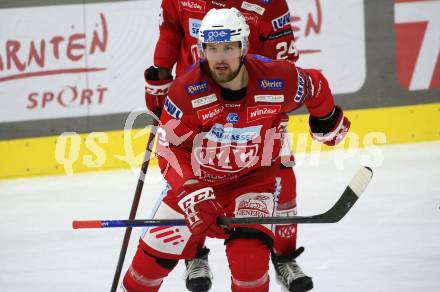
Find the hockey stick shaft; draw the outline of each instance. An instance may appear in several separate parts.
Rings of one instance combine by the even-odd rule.
[[[321,214],[309,216],[264,217],[241,217],[237,218],[221,217],[218,221],[218,225],[251,224],[284,224],[327,223],[336,223],[344,217],[352,207],[364,191],[371,179],[373,173],[371,169],[367,167],[362,167],[355,175],[338,200],[327,212]],[[92,228],[134,227],[157,226],[184,226],[186,222],[182,219],[142,219],[138,220],[103,220],[73,221],[73,229]]]
[[[144,158],[138,180],[129,216],[129,220],[133,220],[135,219],[141,196],[145,178],[149,165],[150,158],[155,136],[152,130],[150,132],[144,157]],[[128,225],[118,227],[122,227],[127,227],[126,228],[118,260],[112,284],[111,288],[111,292],[116,292],[125,258],[132,230],[132,226]],[[156,127],[158,123],[155,119],[152,127]],[[155,112],[156,116],[159,114]]]

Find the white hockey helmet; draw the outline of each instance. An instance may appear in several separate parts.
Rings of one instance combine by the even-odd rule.
[[[198,40],[199,55],[202,55],[204,48],[203,44],[210,43],[229,42],[233,42],[237,41],[240,42],[241,48],[241,55],[245,54],[248,48],[248,39],[250,31],[248,24],[246,22],[245,18],[237,8],[224,8],[220,9],[210,9],[203,19],[199,29]]]

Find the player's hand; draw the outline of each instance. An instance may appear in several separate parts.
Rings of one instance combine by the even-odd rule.
[[[165,71],[165,74],[160,71],[164,71],[166,69],[162,69],[152,66],[144,71],[145,85],[145,100],[147,108],[154,113],[159,114],[162,109],[164,105],[165,99],[173,80],[173,76],[169,72]]]
[[[197,235],[206,235],[210,237],[223,238],[223,239],[228,238],[228,236],[223,229],[216,224],[217,217],[224,215],[224,211],[221,205],[216,200],[212,187],[203,186],[199,183],[193,183],[195,184],[184,185],[183,190],[178,197],[178,204],[184,213],[186,223],[192,234]]]
[[[311,116],[309,118],[309,122],[310,130],[312,137],[320,142],[330,146],[333,146],[343,140],[347,133],[349,129],[351,124],[347,117],[345,117],[341,108],[336,105],[331,113],[325,117],[318,118]]]

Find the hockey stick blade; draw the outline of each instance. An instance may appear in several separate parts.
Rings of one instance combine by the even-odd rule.
[[[247,224],[293,224],[316,223],[335,223],[341,220],[345,216],[365,190],[372,178],[373,172],[371,168],[367,167],[361,167],[353,177],[337,202],[326,212],[321,214],[309,216],[299,216],[277,217],[252,217],[230,218],[221,218],[219,224],[220,225]]]
[[[294,224],[317,223],[335,223],[339,221],[345,216],[365,190],[372,178],[373,172],[370,167],[361,167],[352,179],[336,203],[326,212],[321,214],[309,216],[264,217],[242,217],[236,218],[222,217],[218,219],[218,224],[222,226],[228,225],[249,224]],[[184,226],[186,222],[182,219],[148,219],[146,220],[140,219],[138,220],[79,220],[73,221],[73,229],[94,228],[131,227],[160,226]]]

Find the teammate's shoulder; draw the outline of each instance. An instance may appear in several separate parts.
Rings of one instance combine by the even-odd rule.
[[[292,61],[285,59],[280,60],[276,60],[263,56],[255,54],[250,54],[246,56],[245,60],[247,64],[254,69],[259,70],[265,73],[274,72],[280,73],[281,72],[286,71],[288,72],[295,71],[295,65]]]

